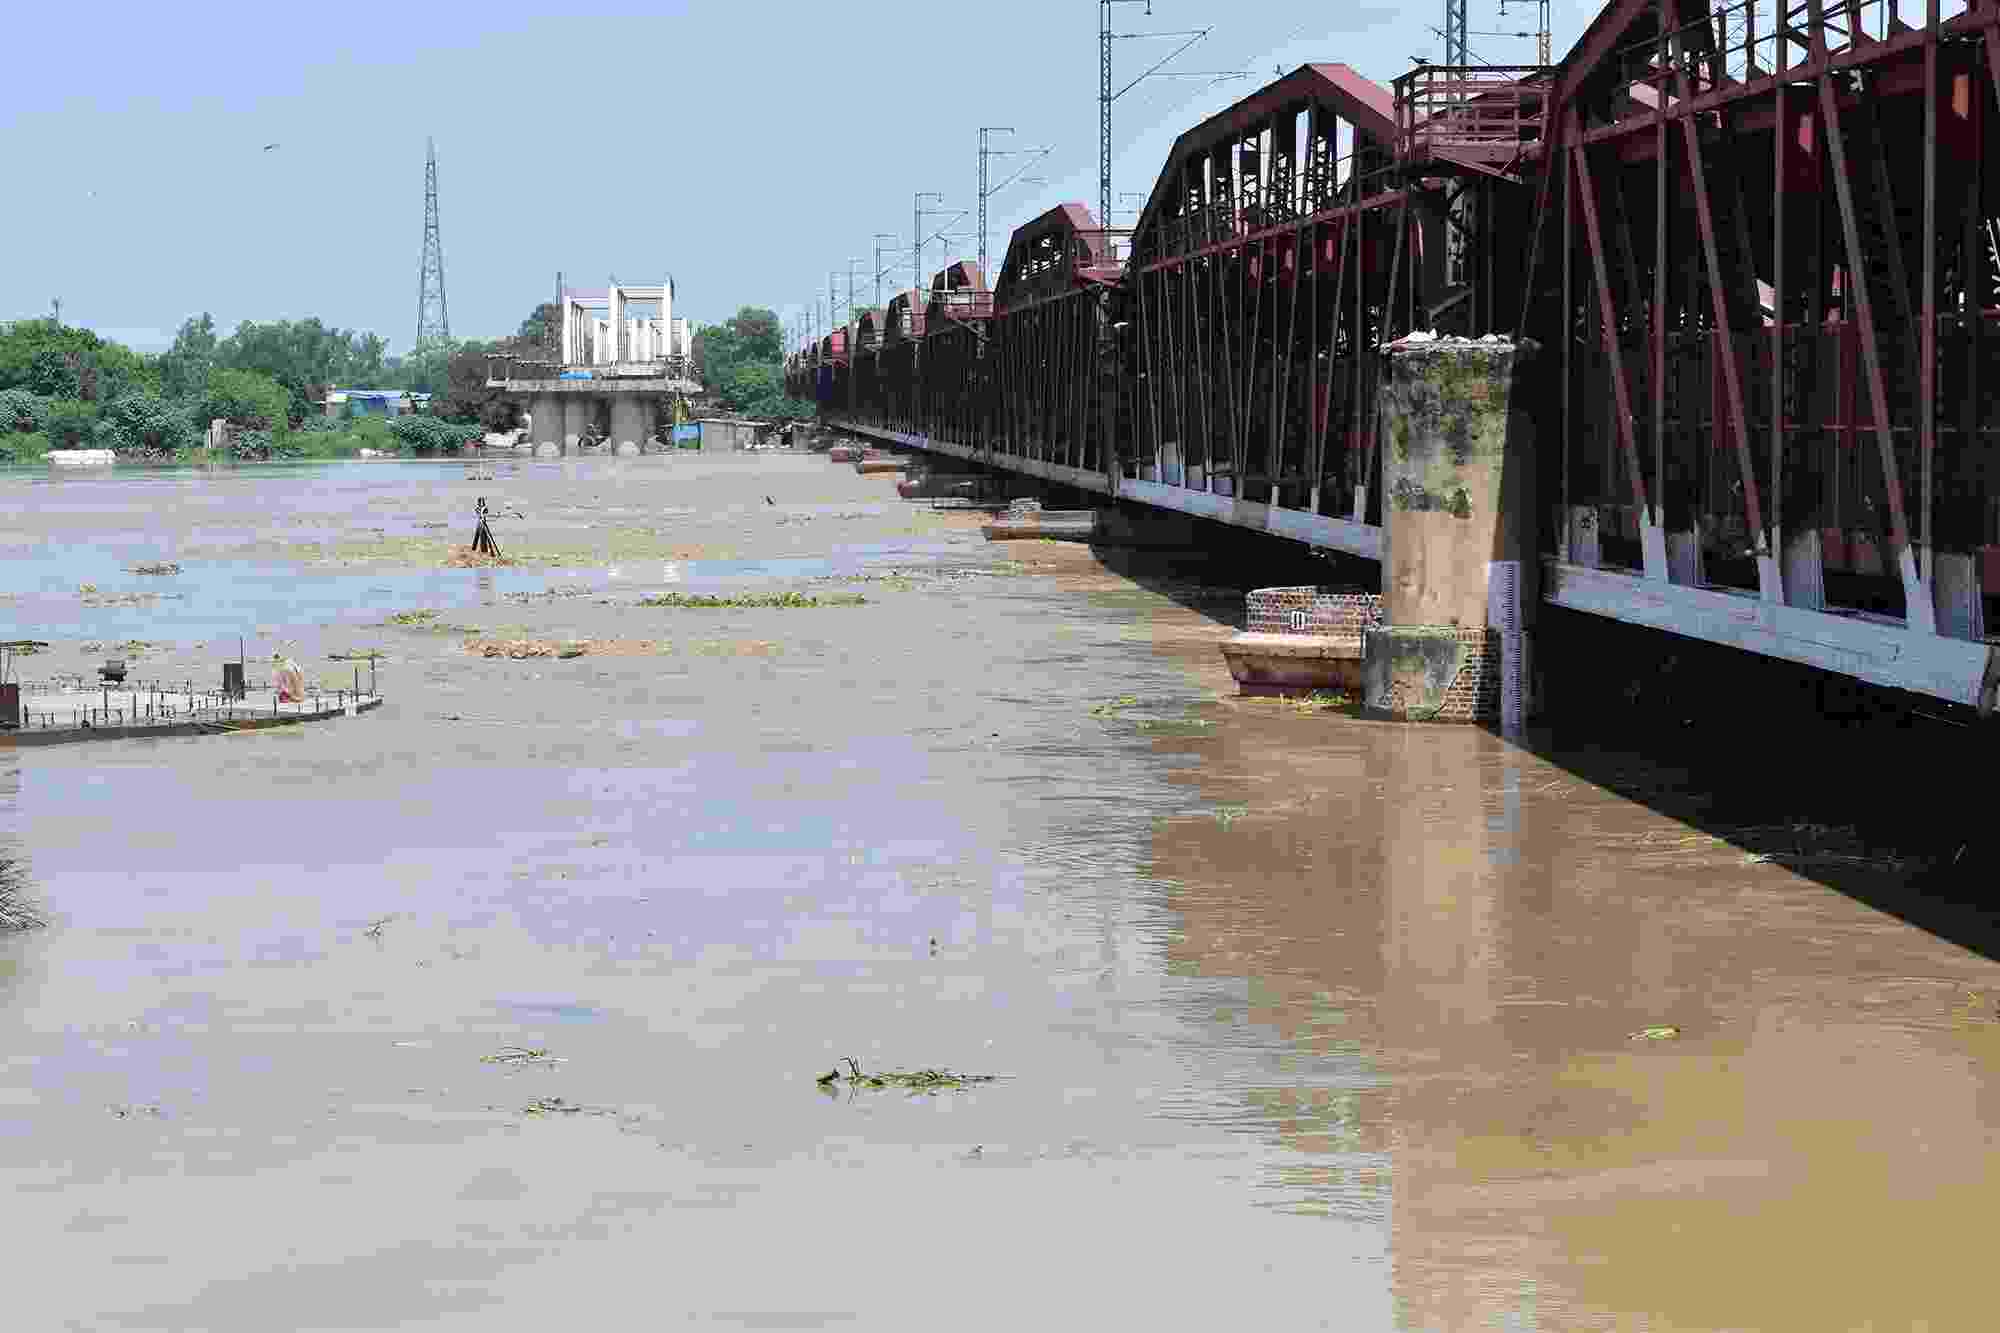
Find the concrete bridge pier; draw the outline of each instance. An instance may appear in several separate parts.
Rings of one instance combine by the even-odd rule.
[[[1363,710],[1374,716],[1414,721],[1501,722],[1504,728],[1518,725],[1528,710],[1527,636],[1521,618],[1536,602],[1532,418],[1515,405],[1536,345],[1426,337],[1392,343],[1378,399],[1382,437],[1383,533],[1382,585],[1384,625],[1367,633],[1363,649]]]
[[[531,411],[535,452],[538,457],[560,456],[563,427],[563,401],[556,395],[546,393],[533,395]]]
[[[642,443],[652,434],[647,421],[649,402],[634,395],[613,396],[610,403],[611,419],[609,438],[615,452],[619,454],[635,454],[641,451]]]
[[[580,395],[571,395],[563,398],[563,420],[561,446],[565,456],[576,453],[589,424],[591,403]]]

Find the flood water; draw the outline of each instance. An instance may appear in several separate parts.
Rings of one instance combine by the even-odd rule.
[[[36,1329],[784,1328],[1963,1329],[1991,1323],[1983,1257],[2000,1119],[2000,967],[1480,731],[1383,725],[1232,698],[1215,619],[1068,548],[997,547],[818,457],[503,463],[489,482],[452,463],[0,479],[8,544],[0,636],[53,640],[22,672],[82,671],[124,637],[153,643],[136,670],[219,683],[221,660],[284,649],[336,684],[335,651],[380,646],[381,711],[285,732],[0,752],[0,854],[20,856],[46,927],[0,939],[0,1174],[15,1244],[10,1325]],[[371,533],[468,531],[474,494],[521,512],[495,525],[504,546],[599,547],[598,563],[505,570],[402,569],[353,554]],[[425,608],[465,631],[662,640],[654,654],[553,661],[470,657],[461,632],[377,627],[388,614]],[[664,590],[864,592],[867,605],[785,609],[641,609],[638,596]],[[932,1096],[815,1084],[847,1056],[869,1069],[945,1067],[1001,1080]],[[176,595],[88,606],[79,585]],[[122,571],[140,559],[179,559],[182,575],[151,580]],[[487,1063],[506,1046],[549,1051],[560,1063]],[[582,1113],[526,1113],[558,1096]]]

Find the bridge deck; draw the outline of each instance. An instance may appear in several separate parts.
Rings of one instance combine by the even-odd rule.
[[[1546,557],[1543,597],[1549,604],[1722,645],[1965,706],[1991,708],[2000,679],[2000,646],[1911,629],[1902,620],[1860,612],[1817,611],[1766,601],[1740,590],[1679,584],[1615,569],[1591,568]],[[1110,479],[1105,474],[829,417],[829,424],[859,436],[1033,476],[1098,494],[1206,518],[1369,559],[1381,560],[1381,527],[1133,478]]]

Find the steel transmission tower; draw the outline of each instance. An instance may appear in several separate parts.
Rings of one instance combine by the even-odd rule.
[[[1467,0],[1444,0],[1444,28],[1445,58],[1443,63],[1448,66],[1464,66],[1469,65]]]
[[[415,346],[421,346],[433,338],[450,339],[439,223],[437,169],[434,140],[427,139],[427,160],[425,178],[424,230]]]

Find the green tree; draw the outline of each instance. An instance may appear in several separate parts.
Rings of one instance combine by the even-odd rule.
[[[273,378],[257,372],[217,367],[209,372],[201,419],[225,418],[234,426],[282,434],[287,427],[290,402],[289,392]]]
[[[43,429],[53,449],[69,450],[89,447],[98,415],[97,405],[72,398],[55,398],[48,402]]]
[[[775,312],[765,308],[743,306],[726,324],[739,341],[742,358],[755,361],[781,363],[783,358],[782,339],[782,327]]]
[[[172,455],[192,446],[200,435],[188,417],[185,405],[172,403],[153,394],[133,393],[119,398],[104,410],[94,431],[97,446],[127,452],[155,455]]]
[[[392,382],[385,340],[376,335],[329,328],[316,317],[297,321],[244,322],[216,348],[215,362],[227,368],[254,371],[283,384],[291,398],[290,416],[302,420],[313,412],[313,404],[328,386],[346,384],[355,387],[401,387]]]
[[[55,399],[75,399],[80,397],[82,382],[77,353],[49,346],[37,352],[29,368],[25,387],[39,396]]]
[[[699,326],[692,337],[692,357],[696,376],[709,385],[719,384],[744,357],[741,339],[734,329],[725,324]]]
[[[37,432],[42,430],[47,420],[49,402],[23,389],[11,388],[0,391],[0,434]]]
[[[526,345],[519,349],[520,354],[526,354],[531,349],[552,347],[560,329],[560,308],[555,302],[546,302],[537,306],[535,310],[521,322],[516,334],[516,342]]]
[[[350,335],[347,362],[341,371],[341,381],[353,387],[377,387],[385,370],[385,358],[388,344],[386,339],[373,333],[356,333]]]
[[[199,318],[191,317],[183,322],[170,349],[161,356],[159,369],[162,390],[166,395],[178,399],[205,393],[211,371],[216,366],[220,341],[211,315],[205,311]]]
[[[504,390],[487,388],[488,358],[497,350],[504,350],[504,345],[467,342],[459,345],[447,362],[445,387],[431,402],[431,415],[448,420],[478,426],[483,430],[508,430],[518,421],[519,407],[506,397]]]
[[[33,388],[31,381],[38,363],[51,367],[54,363],[45,359],[47,353],[53,352],[73,371],[76,367],[66,359],[72,353],[79,358],[98,349],[99,341],[90,331],[62,325],[51,319],[17,320],[0,326],[0,388]]]
[[[134,392],[158,394],[161,386],[158,358],[143,355],[115,342],[101,340],[96,348],[86,357],[95,373],[94,400],[103,403],[108,403]]]

